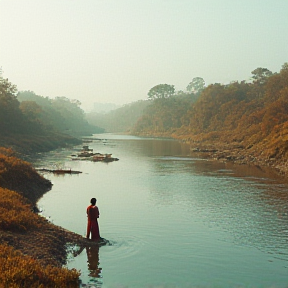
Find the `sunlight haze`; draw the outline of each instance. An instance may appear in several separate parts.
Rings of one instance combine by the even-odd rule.
[[[34,91],[38,95],[52,97],[61,96],[82,101],[84,110],[91,108],[95,102],[104,103],[113,103],[120,105],[147,98],[148,90],[158,84],[167,83],[175,86],[176,90],[185,90],[192,78],[200,76],[208,83],[227,83],[238,80],[248,80],[251,75],[251,71],[258,67],[267,68],[273,72],[278,72],[284,62],[288,62],[288,0],[200,0],[86,0],[82,1],[70,0],[0,0],[0,65],[3,70],[3,77],[17,85],[19,91],[28,90]]]

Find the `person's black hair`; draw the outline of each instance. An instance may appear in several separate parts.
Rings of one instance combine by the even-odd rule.
[[[92,198],[90,202],[91,202],[92,205],[95,205],[97,200],[95,199],[97,198]]]

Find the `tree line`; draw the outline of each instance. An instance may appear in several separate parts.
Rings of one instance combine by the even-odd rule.
[[[65,97],[57,97],[54,99],[37,95],[31,91],[24,91],[17,94],[17,98],[20,103],[20,109],[27,119],[33,123],[37,122],[42,127],[42,131],[47,131],[51,130],[58,131],[74,136],[79,136],[88,135],[92,133],[96,133],[103,132],[103,129],[89,124],[87,120],[84,111],[80,108],[81,102],[75,99],[69,99]]]
[[[16,86],[1,76],[0,81],[0,146],[9,146],[26,150],[48,150],[65,145],[66,142],[79,143],[79,141],[76,137],[84,135],[91,135],[92,133],[103,132],[103,129],[89,124],[82,109],[80,107],[81,103],[77,100],[70,100],[64,97],[57,97],[54,99],[37,95],[31,91],[18,92]]]
[[[176,91],[174,85],[166,84],[159,84],[153,87],[148,91],[145,103],[134,118],[127,117],[133,109],[135,104],[127,105],[124,112],[119,109],[105,115],[106,119],[108,132],[126,132],[135,135],[146,136],[171,137],[185,141],[194,145],[212,144],[221,147],[238,147],[256,155],[260,154],[266,159],[284,159],[288,154],[288,63],[284,63],[280,71],[275,73],[266,68],[259,67],[253,70],[248,81],[235,81],[228,84],[215,83],[206,86],[203,78],[195,77],[187,86],[185,91]],[[121,119],[126,117],[126,125],[119,125]]]
[[[226,84],[215,83],[205,87],[200,85],[200,90],[197,90],[197,86],[192,85],[193,81],[189,84],[197,93],[192,96],[188,91],[181,93],[173,91],[173,85],[157,85],[148,91],[148,98],[154,100],[134,126],[133,133],[139,135],[147,135],[168,136],[180,139],[194,144],[201,143],[224,145],[234,145],[248,149],[252,152],[261,153],[269,158],[288,156],[288,63],[284,63],[279,73],[274,73],[267,69],[259,67],[251,72],[252,76],[249,81],[237,81]]]
[[[88,113],[87,118],[90,123],[104,128],[106,132],[123,132],[135,134],[161,136],[165,133],[169,136],[177,128],[181,127],[182,123],[182,116],[185,115],[191,104],[196,101],[205,86],[205,82],[203,78],[199,77],[195,77],[187,86],[186,91],[176,91],[174,85],[164,84],[159,84],[153,87],[149,90],[147,100],[141,100],[125,105],[124,106],[106,113],[96,113],[94,112]]]
[[[185,116],[188,112],[191,106],[199,97],[205,86],[205,82],[203,78],[199,77],[195,77],[187,86],[185,91],[176,91],[174,85],[164,84],[159,84],[151,88],[148,93],[148,98],[151,104],[144,111],[144,112],[134,125],[132,131],[133,134],[144,135],[164,136],[169,137],[178,130],[181,126],[187,122]]]

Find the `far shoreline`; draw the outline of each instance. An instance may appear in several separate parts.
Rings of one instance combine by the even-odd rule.
[[[141,137],[146,138],[155,138],[173,140],[186,144],[190,146],[190,153],[201,158],[203,157],[212,160],[222,162],[222,163],[229,162],[241,165],[251,165],[261,167],[265,167],[275,171],[275,173],[282,177],[287,178],[288,176],[288,162],[284,159],[278,158],[269,158],[262,156],[262,151],[251,151],[237,143],[233,143],[227,144],[228,143],[215,142],[203,141],[203,142],[186,139],[172,133],[164,132],[166,133],[147,133],[143,134],[139,133],[135,134],[127,134],[129,135]]]

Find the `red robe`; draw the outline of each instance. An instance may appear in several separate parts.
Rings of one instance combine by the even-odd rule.
[[[91,239],[94,240],[98,240],[100,239],[100,235],[98,223],[97,219],[99,218],[99,210],[97,206],[95,206],[91,205],[87,207],[87,213],[88,219],[87,232],[86,237],[89,238],[91,231]]]

